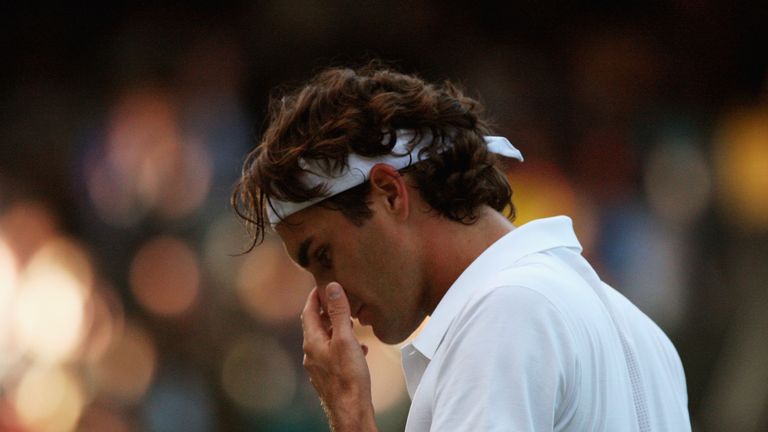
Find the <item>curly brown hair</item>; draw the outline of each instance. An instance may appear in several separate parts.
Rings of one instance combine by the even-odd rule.
[[[476,209],[485,204],[501,212],[506,210],[510,219],[514,219],[514,207],[511,201],[512,192],[504,174],[494,165],[496,156],[487,150],[483,137],[489,134],[489,125],[481,116],[483,108],[479,102],[465,95],[453,84],[447,81],[440,85],[430,84],[415,76],[399,73],[376,62],[359,69],[337,68],[326,69],[297,90],[271,99],[269,107],[269,121],[260,143],[246,158],[240,180],[235,186],[231,199],[235,211],[246,223],[253,237],[252,247],[261,242],[269,225],[266,212],[271,198],[284,201],[301,202],[328,195],[323,186],[308,188],[301,181],[302,169],[299,159],[322,161],[334,169],[344,168],[350,152],[370,157],[391,153],[396,140],[396,129],[410,129],[416,133],[411,146],[431,133],[432,141],[421,150],[427,158],[400,171],[409,174],[425,201],[442,216],[462,224],[473,224],[477,219]],[[340,211],[358,226],[373,215],[366,201],[371,183],[366,183],[326,199],[317,204]]]

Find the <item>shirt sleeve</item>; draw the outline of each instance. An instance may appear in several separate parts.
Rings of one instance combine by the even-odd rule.
[[[457,318],[451,340],[445,340],[444,360],[438,373],[431,431],[553,431],[556,422],[567,410],[571,402],[577,366],[572,335],[558,309],[542,294],[529,288],[516,286],[504,286],[495,288],[470,305]]]

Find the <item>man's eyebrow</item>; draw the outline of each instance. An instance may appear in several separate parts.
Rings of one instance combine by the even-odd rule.
[[[310,237],[300,243],[299,249],[297,255],[298,259],[298,263],[301,267],[306,268],[309,266],[309,256],[308,254],[309,248],[314,238]]]

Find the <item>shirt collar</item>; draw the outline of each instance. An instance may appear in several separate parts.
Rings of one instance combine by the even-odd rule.
[[[571,218],[564,216],[557,216],[529,222],[513,230],[499,239],[477,257],[462,273],[447,291],[430,317],[423,329],[407,347],[412,346],[428,359],[431,360],[450,325],[471,296],[474,290],[481,286],[490,278],[494,277],[498,271],[513,264],[528,255],[559,247],[567,247],[582,250],[573,230]]]

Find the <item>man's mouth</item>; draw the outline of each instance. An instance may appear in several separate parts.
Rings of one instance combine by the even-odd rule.
[[[371,325],[369,311],[364,305],[361,305],[357,310],[355,314],[355,316],[358,320],[361,325],[366,326]]]

